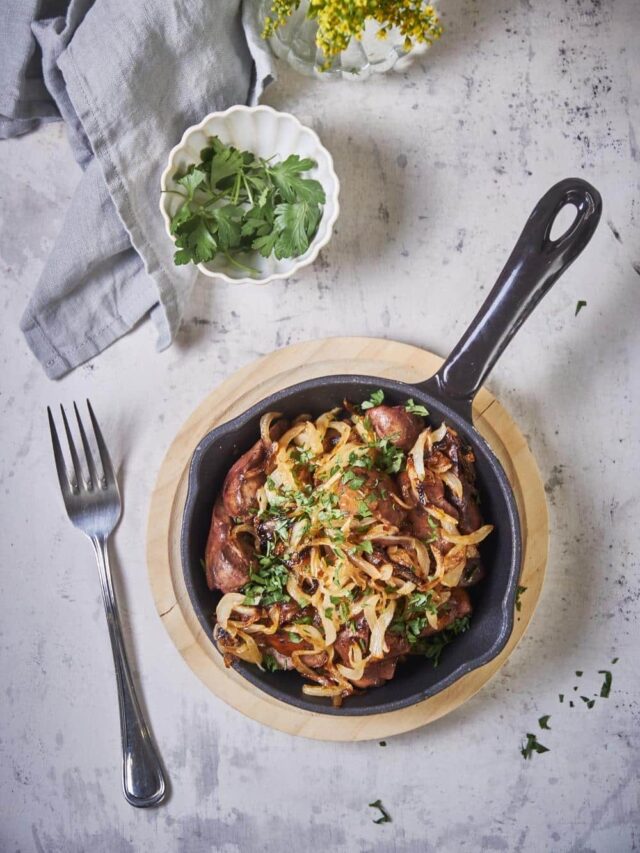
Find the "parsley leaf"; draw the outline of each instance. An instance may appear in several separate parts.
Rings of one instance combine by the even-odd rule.
[[[192,200],[196,189],[204,182],[206,177],[205,173],[194,167],[193,169],[180,178],[177,179],[177,183],[185,189],[186,189],[188,195],[187,197],[190,202]]]
[[[316,180],[300,177],[298,173],[310,170],[316,165],[314,161],[308,158],[301,159],[298,155],[289,155],[286,160],[267,168],[267,172],[285,201],[292,202],[297,198],[312,204],[325,204],[325,194],[321,184]]]
[[[575,313],[574,316],[577,316],[580,311],[582,308],[587,306],[587,302],[584,300],[579,300],[576,305]]]
[[[545,729],[550,730],[550,726],[548,724],[549,718],[550,720],[550,715],[544,715],[539,718],[538,722],[541,729]]]
[[[364,401],[361,405],[361,409],[364,410],[370,409],[382,404],[384,400],[384,392],[380,389],[373,392],[368,400]]]
[[[407,412],[425,417],[429,414],[428,410],[422,405],[415,403],[411,397],[405,402],[405,408]]]

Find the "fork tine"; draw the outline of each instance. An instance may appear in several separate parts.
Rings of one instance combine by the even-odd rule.
[[[93,456],[87,437],[80,415],[78,408],[74,401],[74,408],[83,446],[89,472],[90,484],[88,483],[88,488],[98,488],[100,484]]]
[[[88,398],[86,402],[93,428],[99,452],[106,483],[107,482],[116,482],[116,478],[108,450],[95,415]]]
[[[65,499],[71,490],[71,485],[69,480],[63,455],[51,409],[47,406],[47,410],[53,448],[55,463],[60,486]]]
[[[75,485],[79,490],[82,485],[82,471],[79,459],[69,424],[64,407],[60,405],[66,435],[75,475]],[[74,485],[73,480],[72,482],[72,488]]]

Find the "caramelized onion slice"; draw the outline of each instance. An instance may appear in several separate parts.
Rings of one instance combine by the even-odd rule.
[[[270,433],[270,429],[273,422],[282,416],[280,412],[267,412],[260,419],[260,435],[266,449],[268,448],[274,443],[271,438]]]
[[[442,538],[457,545],[476,545],[482,541],[493,531],[494,527],[493,525],[487,524],[469,534],[465,535],[457,535],[446,530],[442,532]]]
[[[439,475],[442,480],[456,497],[461,499],[463,496],[463,488],[462,483],[456,474],[449,470]]]
[[[390,600],[383,612],[378,616],[373,630],[372,628],[369,646],[371,657],[376,658],[382,658],[388,649],[384,640],[386,631],[393,618],[396,604],[395,600]]]
[[[222,628],[227,628],[227,624],[232,612],[243,603],[245,598],[244,594],[236,592],[230,592],[222,596],[216,608],[216,619]]]
[[[302,692],[306,695],[322,697],[336,697],[344,695],[346,691],[344,687],[336,685],[334,686],[309,685],[305,684],[302,687]]]

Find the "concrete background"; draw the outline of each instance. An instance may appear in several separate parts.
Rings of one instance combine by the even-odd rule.
[[[311,120],[334,155],[343,186],[338,231],[319,261],[293,281],[238,289],[200,279],[178,341],[159,355],[148,323],[55,386],[46,379],[21,338],[17,323],[58,231],[78,175],[61,124],[0,146],[0,257],[2,284],[0,499],[2,503],[0,829],[1,851],[123,853],[133,851],[337,850],[342,851],[629,851],[640,846],[638,624],[638,321],[640,304],[640,115],[638,98],[640,7],[636,0],[554,0],[548,3],[442,0],[448,33],[411,71],[367,82],[326,85],[283,70],[264,101]],[[382,336],[417,343],[444,354],[453,345],[498,272],[534,203],[554,181],[582,174],[602,191],[606,212],[591,245],[531,318],[492,375],[490,386],[526,432],[547,484],[551,516],[551,552],[544,593],[527,637],[497,678],[462,709],[420,731],[379,743],[329,744],[293,739],[246,720],[214,698],[185,666],[155,614],[146,576],[144,538],[149,495],[161,458],[180,424],[207,392],[232,371],[277,346],[329,334]],[[91,396],[115,460],[121,460],[126,510],[114,541],[125,620],[153,729],[171,778],[172,797],[157,810],[135,811],[120,792],[119,733],[114,679],[95,566],[89,545],[66,521],[55,481],[43,406]],[[551,731],[539,735],[551,751],[524,762],[518,748],[542,714],[551,714]],[[614,671],[611,697],[569,708],[569,696],[599,692],[602,668]],[[369,802],[381,797],[394,822],[374,826]],[[574,317],[578,299],[588,305]]]

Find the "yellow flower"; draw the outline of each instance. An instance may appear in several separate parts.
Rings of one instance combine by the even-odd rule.
[[[318,26],[316,42],[326,58],[323,68],[329,67],[333,57],[345,50],[352,38],[360,40],[367,20],[372,18],[381,26],[376,35],[380,39],[385,39],[391,27],[396,27],[404,37],[404,50],[410,50],[414,41],[430,43],[441,36],[442,28],[437,13],[432,5],[425,5],[423,0],[308,0],[307,17],[317,20]],[[301,0],[272,0],[270,13],[264,24],[263,37],[268,38],[280,27],[284,25],[293,11],[298,8]]]

